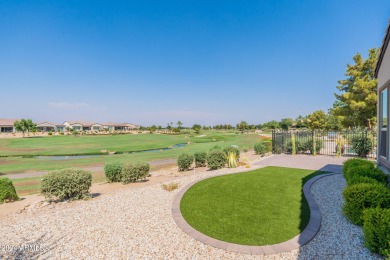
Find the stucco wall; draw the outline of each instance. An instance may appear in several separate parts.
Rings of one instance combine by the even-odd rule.
[[[382,87],[390,78],[390,43],[387,47],[386,51],[381,64],[378,75],[378,88]]]

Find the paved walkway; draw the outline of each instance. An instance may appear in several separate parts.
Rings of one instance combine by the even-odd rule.
[[[258,166],[276,166],[285,167],[306,169],[313,170],[319,170],[337,173],[341,173],[342,165],[343,162],[349,158],[343,157],[338,158],[334,156],[329,156],[319,155],[315,156],[309,155],[291,155],[281,154],[279,155],[275,155],[267,157],[253,165]]]

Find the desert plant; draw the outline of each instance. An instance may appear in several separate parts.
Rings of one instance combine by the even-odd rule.
[[[292,155],[296,155],[297,151],[296,150],[296,140],[295,135],[293,132],[291,137],[292,149]]]
[[[240,157],[240,150],[235,146],[227,146],[229,147],[225,147],[223,150],[226,156],[229,156],[227,155],[231,152],[235,153],[236,162],[237,161],[238,161]]]
[[[254,149],[255,153],[259,155],[264,155],[266,152],[266,148],[263,142],[257,142],[256,144],[255,142]]]
[[[73,200],[82,199],[90,197],[89,190],[92,183],[92,177],[91,173],[83,170],[75,169],[64,169],[51,172],[44,176],[43,177],[41,183],[41,193],[50,199],[56,198],[60,200]]]
[[[205,152],[198,152],[194,154],[195,163],[195,167],[203,167],[207,166],[207,153]]]
[[[123,165],[121,173],[121,183],[126,184],[139,181],[140,180],[145,179],[149,174],[150,167],[148,163],[129,163]]]
[[[213,170],[223,168],[226,164],[226,157],[224,152],[220,150],[214,150],[208,153],[207,162],[209,168]]]
[[[121,174],[123,166],[123,164],[118,162],[110,162],[112,163],[108,163],[104,166],[104,170],[107,181],[111,183],[114,182],[120,182],[121,180]]]
[[[50,137],[53,133],[52,132],[48,132],[48,134]]]
[[[249,148],[247,147],[243,147],[243,152],[246,152],[244,153],[248,152]]]
[[[167,184],[162,184],[162,188],[167,191],[172,191],[178,188],[179,186],[179,184],[174,182],[171,182]]]
[[[366,158],[372,148],[372,144],[371,139],[367,136],[361,135],[363,136],[357,136],[352,138],[351,141],[352,149],[356,152],[359,157]]]
[[[0,204],[4,203],[5,202],[10,202],[14,201],[19,200],[19,198],[17,194],[14,186],[11,180],[10,179],[5,177],[6,178],[0,178]]]
[[[365,240],[365,245],[372,251],[380,254],[386,257],[390,257],[390,209],[370,208],[372,209],[366,209],[363,216],[364,222],[363,228]]]
[[[178,158],[177,164],[178,164],[179,171],[184,171],[190,169],[193,163],[194,159],[194,157],[192,155],[184,153],[185,154],[181,154]]]
[[[236,168],[237,166],[237,156],[235,152],[233,151],[229,151],[227,155],[226,154],[227,164],[229,168]]]
[[[376,184],[361,183],[349,186],[343,191],[343,195],[345,200],[343,207],[343,212],[347,217],[353,224],[362,225],[363,223],[363,211],[368,208],[373,208],[377,207],[382,208],[390,208],[390,190],[382,185]]]

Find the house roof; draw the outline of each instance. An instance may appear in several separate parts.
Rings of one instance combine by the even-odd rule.
[[[0,126],[13,126],[15,121],[19,120],[17,119],[8,119],[0,118]]]
[[[107,122],[106,123],[102,123],[103,126],[127,126],[125,124],[121,123]]]
[[[390,19],[389,22],[388,26],[386,30],[386,33],[382,42],[382,46],[381,47],[380,52],[375,69],[374,76],[377,77],[379,72],[380,67],[384,56],[390,40]]]
[[[65,121],[71,125],[80,124],[80,125],[88,127],[88,126],[97,125],[102,125],[100,124],[95,122],[87,121]]]
[[[57,124],[45,121],[46,122],[41,122],[36,125],[39,127],[52,127],[60,125],[61,124]]]

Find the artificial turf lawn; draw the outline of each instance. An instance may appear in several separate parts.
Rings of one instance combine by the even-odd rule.
[[[302,192],[303,184],[311,178],[325,172],[299,169],[276,167],[268,167],[248,172],[210,178],[197,183],[190,188],[183,196],[180,206],[182,215],[189,225],[204,234],[223,241],[245,245],[266,245],[280,243],[288,240],[301,233],[308,223],[310,216],[310,210]]]

